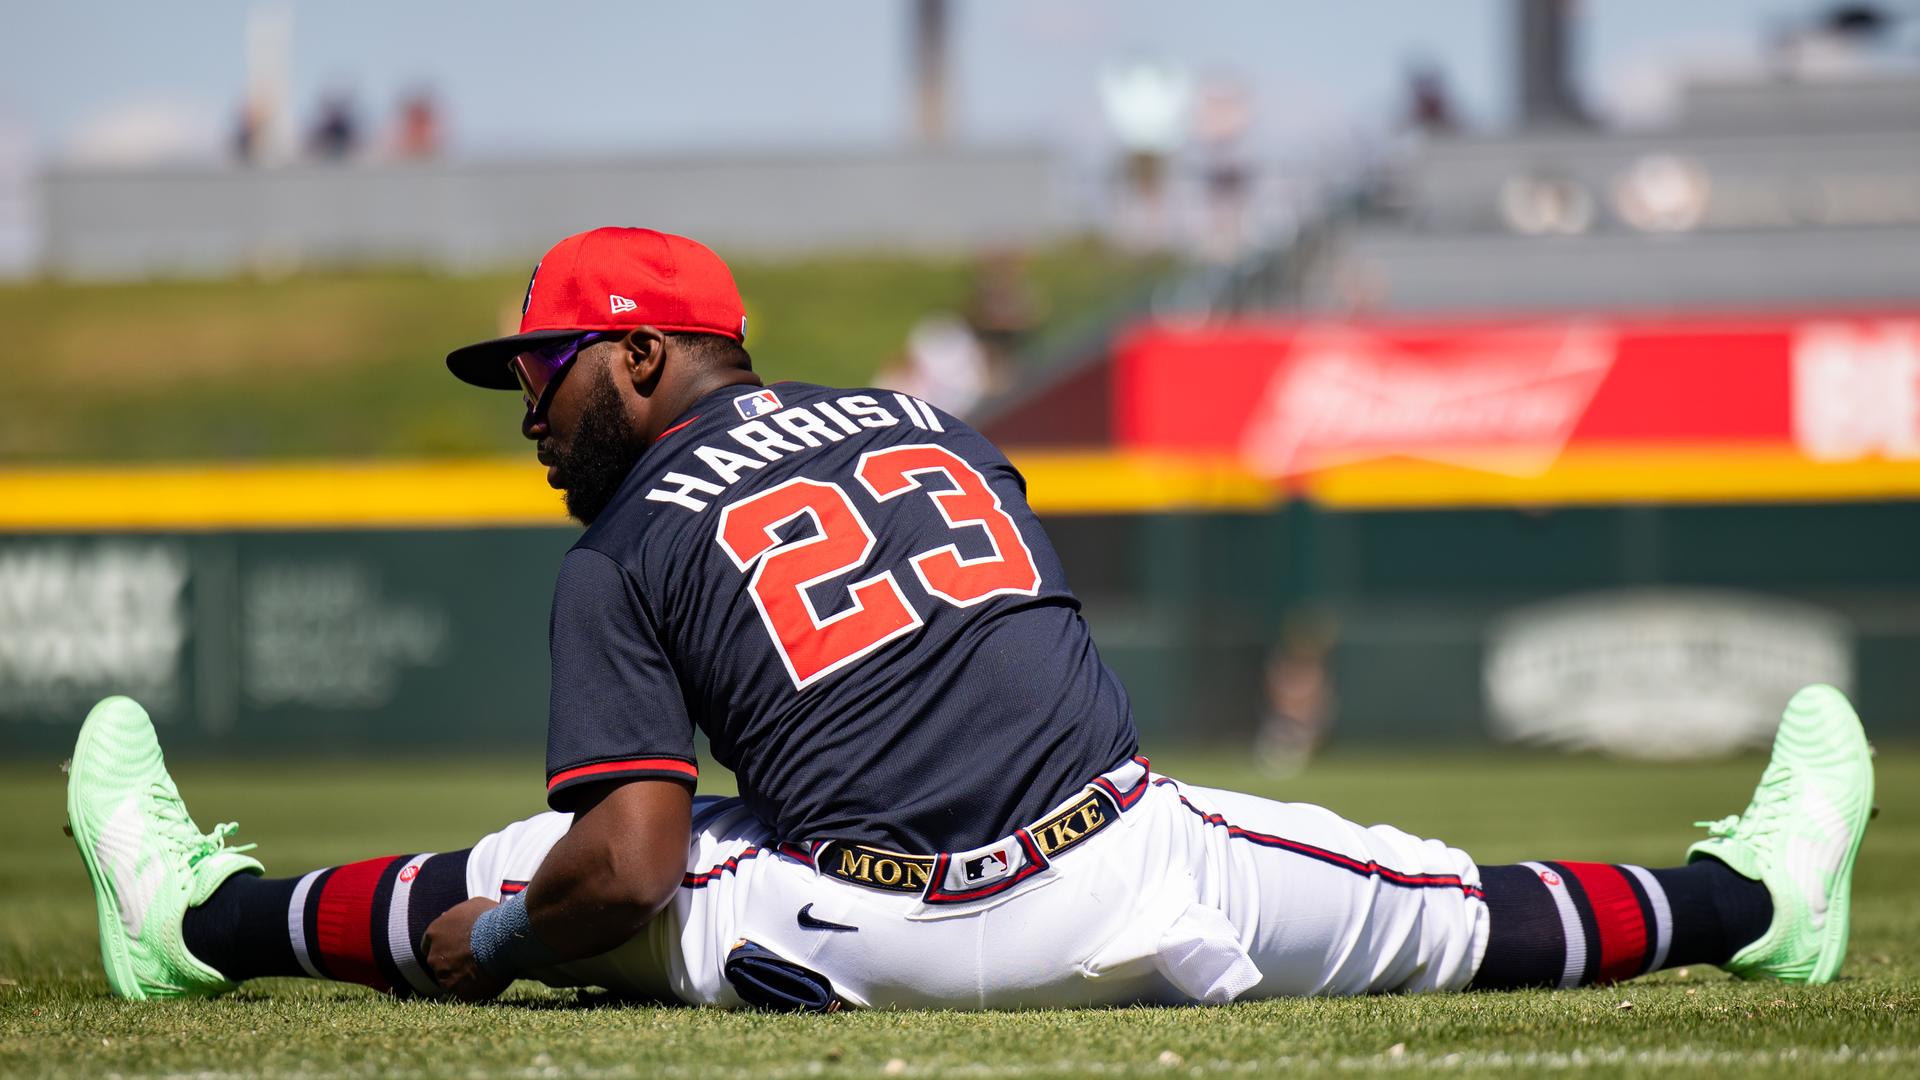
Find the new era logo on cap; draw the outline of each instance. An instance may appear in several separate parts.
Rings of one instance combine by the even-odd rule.
[[[539,276],[540,264],[537,263],[529,277],[521,309],[523,321],[531,305],[535,282]]]
[[[615,315],[625,312],[636,310],[637,306],[634,300],[616,294],[609,296],[610,313]]]

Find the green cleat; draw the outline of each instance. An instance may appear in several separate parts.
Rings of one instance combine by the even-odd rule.
[[[1711,835],[1688,848],[1688,862],[1709,856],[1768,887],[1774,916],[1766,933],[1740,950],[1723,968],[1738,977],[1818,984],[1833,981],[1843,962],[1849,937],[1851,873],[1874,802],[1872,756],[1859,719],[1843,694],[1828,685],[1813,685],[1800,690],[1787,705],[1770,760],[1749,806],[1742,814],[1714,822],[1701,822]]]
[[[129,999],[210,995],[231,989],[234,984],[190,954],[184,942],[183,921],[187,908],[205,901],[223,881],[237,872],[263,873],[261,863],[224,843],[237,826],[228,822],[203,835],[190,817],[166,768],[155,731],[145,710],[130,698],[116,696],[102,700],[91,710],[80,732],[68,774],[67,826],[80,851],[94,889],[103,963],[114,994]]]

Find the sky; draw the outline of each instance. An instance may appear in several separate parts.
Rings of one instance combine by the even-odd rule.
[[[324,94],[349,91],[368,124],[382,128],[409,87],[431,87],[445,111],[451,153],[477,159],[834,149],[897,145],[911,138],[908,0],[708,0],[704,2],[332,0],[291,3],[291,98],[295,129],[305,129]],[[1444,72],[1457,108],[1475,128],[1498,128],[1510,113],[1508,0],[952,0],[952,127],[963,144],[1038,143],[1091,152],[1110,143],[1096,88],[1102,69],[1132,59],[1175,64],[1201,79],[1228,79],[1246,88],[1253,109],[1248,144],[1261,157],[1309,152],[1387,126],[1410,61],[1425,58]],[[120,156],[218,156],[234,125],[246,80],[247,1],[0,0],[0,134],[41,160],[108,160]],[[1577,9],[1581,83],[1603,111],[1630,119],[1658,114],[1676,71],[1752,60],[1764,32],[1818,8],[1807,0],[1587,0]]]

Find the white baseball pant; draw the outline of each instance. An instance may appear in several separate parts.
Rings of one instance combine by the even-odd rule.
[[[722,973],[727,954],[742,938],[826,976],[847,1004],[873,1007],[1012,1008],[1227,1001],[1246,998],[1457,990],[1469,983],[1485,951],[1488,919],[1476,865],[1464,852],[1384,825],[1360,827],[1323,808],[1184,784],[1130,763],[1107,775],[1132,803],[1116,819],[1012,886],[983,900],[935,905],[912,893],[879,891],[832,877],[787,849],[736,798],[698,798],[685,880],[673,903],[643,934],[613,952],[534,975],[553,985],[592,985],[636,995],[730,1008],[743,1004]],[[526,882],[570,823],[568,814],[542,813],[488,836],[474,847],[467,866],[470,895],[499,899],[503,881]]]

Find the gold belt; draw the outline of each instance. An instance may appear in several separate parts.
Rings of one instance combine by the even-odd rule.
[[[994,844],[970,859],[955,853],[932,855],[909,854],[846,841],[827,841],[811,853],[818,870],[845,882],[879,890],[906,893],[928,893],[928,902],[941,902],[940,889],[929,893],[929,884],[940,885],[955,859],[964,859],[958,873],[963,878],[977,869],[983,874],[992,869],[985,861],[1000,858],[993,849],[1024,852],[1028,863],[1022,872],[999,876],[975,895],[957,892],[943,898],[948,902],[992,894],[1043,868],[1054,858],[1076,847],[1117,820],[1120,812],[1117,802],[1104,791],[1094,787],[1066,807]],[[967,862],[983,864],[976,868]]]

